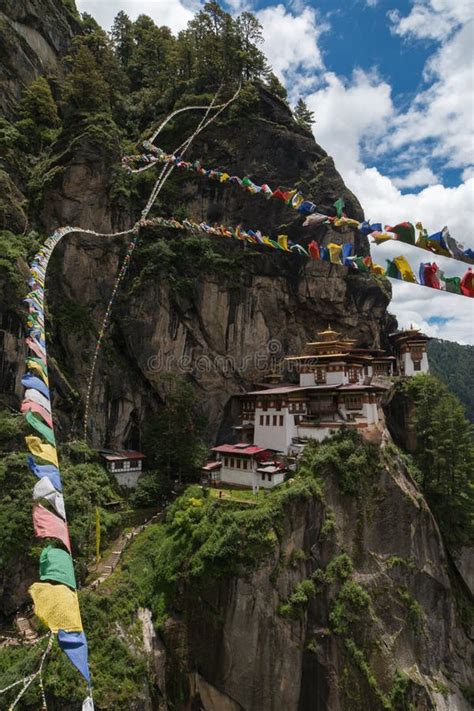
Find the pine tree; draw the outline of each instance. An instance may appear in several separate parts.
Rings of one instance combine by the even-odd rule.
[[[134,28],[133,23],[124,11],[120,11],[115,18],[111,31],[111,36],[116,57],[123,69],[127,69],[132,58],[135,47]]]
[[[38,77],[29,86],[24,93],[20,102],[18,110],[20,120],[16,123],[17,128],[24,137],[27,147],[31,150],[41,151],[44,146],[52,142],[56,135],[56,130],[60,123],[57,107],[47,80],[43,77]]]
[[[302,98],[300,98],[297,103],[294,112],[294,117],[297,124],[303,128],[311,131],[312,125],[314,122],[314,112],[310,111]]]
[[[109,87],[98,67],[93,54],[87,46],[81,43],[71,60],[71,67],[66,79],[64,89],[64,99],[71,104],[75,110],[88,113],[110,112]]]

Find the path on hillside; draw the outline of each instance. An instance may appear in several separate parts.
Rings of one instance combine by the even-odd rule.
[[[162,520],[165,512],[162,510],[154,515],[154,516],[143,524],[135,527],[127,533],[123,533],[111,544],[111,552],[103,560],[91,567],[90,571],[94,573],[98,573],[98,577],[93,580],[85,589],[95,590],[110,576],[117,566],[120,561],[125,550],[131,541],[151,524],[156,523]]]

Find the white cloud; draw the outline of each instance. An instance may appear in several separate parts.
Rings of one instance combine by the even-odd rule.
[[[387,145],[392,149],[399,150],[405,146],[419,144],[421,151],[427,140],[431,140],[430,152],[431,157],[443,159],[449,167],[464,167],[472,162],[473,132],[474,127],[472,94],[474,87],[472,52],[473,23],[471,20],[455,33],[430,59],[425,69],[425,80],[431,81],[430,87],[418,94],[407,112],[394,118],[392,133]]]
[[[174,31],[178,31],[186,27],[187,23],[194,15],[192,8],[198,7],[197,3],[184,3],[179,0],[76,0],[76,4],[80,12],[86,12],[92,15],[101,26],[108,30],[112,24],[115,16],[122,10],[128,14],[133,21],[139,14],[145,14],[151,17],[159,26],[166,25]]]
[[[286,83],[290,96],[301,91],[301,85],[296,86],[302,73],[311,73],[312,87],[317,79],[314,74],[322,70],[324,65],[318,43],[320,35],[329,28],[326,24],[320,21],[316,12],[312,7],[304,6],[295,15],[282,4],[261,9],[256,14],[262,25],[264,39],[263,50],[276,74]]]
[[[398,10],[392,10],[387,13],[392,24],[392,31],[400,36],[410,35],[422,39],[436,39],[440,40],[447,37],[452,30],[472,18],[473,9],[471,0],[416,0],[410,14],[403,18]]]
[[[362,143],[369,144],[376,141],[385,134],[387,122],[394,111],[392,103],[390,86],[375,75],[356,70],[350,82],[344,81],[332,73],[326,73],[323,77],[325,84],[323,88],[305,97],[308,107],[315,112],[316,124],[314,128],[316,139],[334,158],[337,166],[343,175],[360,163]]]
[[[403,177],[394,178],[393,181],[394,185],[398,188],[408,188],[423,187],[437,183],[438,179],[431,169],[425,166],[426,167],[421,167],[412,171]]]

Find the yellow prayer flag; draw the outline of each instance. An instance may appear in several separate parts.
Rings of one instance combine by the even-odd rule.
[[[341,264],[341,259],[342,245],[338,245],[334,243],[328,243],[327,247],[329,251],[330,258],[330,262],[338,264]]]
[[[58,467],[58,461],[56,448],[48,444],[43,443],[40,438],[32,435],[24,437],[26,444],[30,452],[34,455]]]
[[[337,217],[339,218],[335,218],[333,222],[333,226],[337,227],[348,226],[352,226],[359,227],[359,221],[346,217]]]
[[[372,263],[370,267],[370,271],[375,274],[380,275],[385,275],[385,271],[384,267],[375,263]]]
[[[220,178],[220,182],[223,183],[229,180],[230,176],[230,175],[224,172],[224,173],[221,174]]]
[[[27,362],[27,366],[29,370],[33,370],[38,373],[39,377],[44,381],[46,385],[49,385],[49,381],[48,378],[39,364],[32,360],[28,360]]]
[[[393,261],[400,273],[402,280],[414,283],[418,283],[417,282],[416,278],[408,262],[404,256],[397,256]]]
[[[79,632],[83,630],[77,593],[63,584],[55,585],[48,583],[35,583],[29,588],[29,592],[33,600],[35,613],[48,627],[53,633],[57,633],[59,629],[69,632]]]
[[[285,251],[289,251],[288,248],[288,239],[287,235],[278,235],[277,239],[278,243]]]

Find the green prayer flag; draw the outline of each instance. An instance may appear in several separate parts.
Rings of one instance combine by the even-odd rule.
[[[25,413],[25,417],[28,423],[35,429],[53,446],[55,446],[55,438],[53,430],[48,426],[31,411],[29,410]]]
[[[401,277],[399,270],[393,261],[389,260],[386,260],[387,264],[386,276],[389,277],[393,278],[400,279]]]
[[[445,277],[446,291],[452,293],[461,294],[461,279],[458,277]]]
[[[242,185],[248,186],[253,185],[253,183],[247,176],[242,179]]]
[[[40,358],[29,356],[27,362],[31,361],[39,365],[46,376],[48,375],[46,366],[45,364]]]
[[[345,207],[345,202],[344,202],[343,198],[338,198],[333,205],[336,210],[337,216],[338,217],[342,217],[343,208]]]
[[[397,235],[397,240],[408,244],[415,245],[415,230],[414,225],[408,222],[404,222],[399,224],[394,227],[390,227],[388,231],[393,232]]]
[[[75,578],[72,559],[69,553],[61,549],[51,546],[47,546],[41,553],[39,565],[40,581],[48,580],[64,584],[75,590],[77,586]]]
[[[364,262],[364,258],[360,256],[356,257],[352,260],[357,266],[358,270],[365,272],[369,272],[370,271],[368,265]]]

